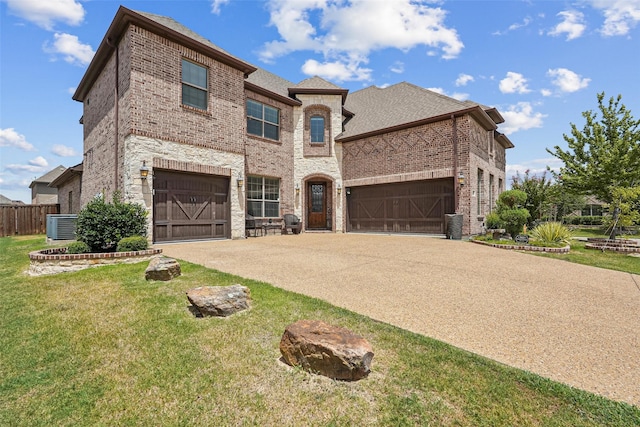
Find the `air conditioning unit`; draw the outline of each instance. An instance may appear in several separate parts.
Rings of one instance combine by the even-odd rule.
[[[47,214],[47,225],[46,230],[47,238],[54,240],[76,240],[76,228],[77,214]]]

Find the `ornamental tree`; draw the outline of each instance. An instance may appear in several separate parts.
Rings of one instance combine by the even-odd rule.
[[[561,180],[565,189],[580,194],[590,194],[607,203],[611,203],[614,199],[612,188],[628,188],[640,185],[640,120],[635,120],[630,111],[621,102],[622,96],[611,97],[607,106],[604,101],[605,92],[597,94],[599,114],[591,110],[581,113],[586,122],[581,132],[575,124],[571,123],[571,135],[563,135],[569,149],[564,150],[557,146],[547,151],[564,163],[559,172],[551,172],[557,180]]]

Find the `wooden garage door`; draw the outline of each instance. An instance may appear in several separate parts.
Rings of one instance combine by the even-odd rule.
[[[207,175],[201,175],[163,171],[154,171],[154,196],[153,223],[154,234],[153,238],[154,242],[191,240],[214,238],[230,238],[230,206],[228,194],[229,186],[229,178]]]
[[[377,185],[371,186],[353,187],[349,189],[348,199],[348,231],[371,232],[445,234],[444,223],[445,214],[454,213],[454,192],[452,179],[442,179]]]

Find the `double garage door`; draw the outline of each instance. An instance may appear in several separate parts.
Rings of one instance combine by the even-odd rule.
[[[348,208],[348,231],[361,232],[409,233],[445,234],[445,214],[453,213],[455,209],[453,179],[444,179],[417,181],[356,187],[351,187],[347,196]]]
[[[229,177],[193,174],[156,170],[154,174],[153,185],[154,194],[153,211],[153,242],[179,241],[218,238],[230,238],[230,232]]]

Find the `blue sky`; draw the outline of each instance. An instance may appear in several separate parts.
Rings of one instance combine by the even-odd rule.
[[[460,99],[468,99],[498,108],[507,121],[498,129],[509,136],[516,148],[507,151],[507,175],[528,170],[536,174],[559,165],[544,149],[559,145],[566,148],[562,133],[570,133],[570,123],[583,127],[582,111],[597,108],[596,94],[603,91],[609,96],[623,95],[623,102],[638,119],[640,115],[640,0],[587,0],[565,1],[505,0],[428,1],[412,0],[272,0],[267,2],[238,0],[166,0],[144,1],[76,0],[0,0],[0,194],[30,203],[29,182],[59,165],[72,166],[82,161],[82,106],[70,98],[121,3],[128,8],[172,17],[238,57],[296,83],[316,74],[352,91],[372,85],[383,86],[405,81]]]

